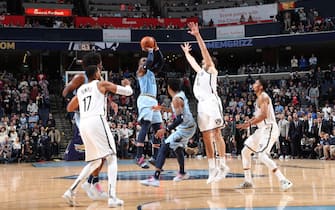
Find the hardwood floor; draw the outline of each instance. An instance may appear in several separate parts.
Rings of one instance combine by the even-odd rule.
[[[144,210],[169,209],[228,209],[232,208],[251,209],[261,207],[261,209],[294,209],[298,206],[310,207],[312,209],[335,209],[335,161],[309,160],[292,160],[282,161],[276,160],[282,171],[294,184],[293,188],[286,192],[282,192],[279,188],[279,184],[275,176],[263,165],[256,160],[253,161],[254,188],[246,190],[235,189],[235,187],[243,181],[243,173],[241,165],[241,160],[233,159],[227,161],[232,171],[227,178],[217,183],[206,185],[207,171],[207,159],[186,159],[186,168],[191,176],[190,180],[175,183],[171,180],[177,168],[177,163],[175,159],[168,159],[162,177],[168,180],[160,180],[160,187],[147,187],[139,184],[139,180],[144,179],[149,175],[153,174],[153,168],[146,170],[139,168],[130,161],[119,161],[118,188],[117,187],[118,196],[125,201],[125,205],[116,209],[140,209]],[[43,210],[66,209],[90,210],[95,209],[107,209],[107,201],[91,201],[79,186],[76,197],[79,206],[69,207],[61,196],[71,184],[82,168],[85,162],[61,162],[39,163],[34,166],[28,163],[20,164],[10,164],[0,165],[0,209],[8,209],[12,210],[25,209]],[[102,185],[107,187],[106,173],[101,173]],[[105,167],[102,172],[107,172]]]

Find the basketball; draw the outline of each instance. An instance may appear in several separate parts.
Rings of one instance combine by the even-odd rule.
[[[150,48],[154,48],[156,43],[156,41],[153,37],[149,36],[146,36],[142,38],[140,44],[142,49]]]

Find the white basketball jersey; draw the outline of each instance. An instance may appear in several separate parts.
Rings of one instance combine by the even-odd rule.
[[[197,72],[197,74],[194,83],[193,90],[194,94],[198,101],[201,101],[206,99],[212,94],[217,95],[217,74],[211,73],[209,73],[203,69],[200,70],[202,71]]]
[[[97,116],[102,115],[103,117],[106,113],[107,99],[107,97],[99,91],[97,84],[100,81],[96,80],[95,80],[89,83],[85,84],[84,84],[78,89],[77,94],[78,99],[79,103],[80,116],[81,118],[85,118],[93,116]]]
[[[275,124],[276,124],[276,120],[273,107],[271,98],[269,97],[267,93],[263,92],[262,91],[263,98],[264,96],[269,98],[269,102],[268,106],[267,115],[266,119],[256,125],[260,128],[268,125]],[[256,101],[255,108],[255,117],[259,116],[261,114],[261,110]]]

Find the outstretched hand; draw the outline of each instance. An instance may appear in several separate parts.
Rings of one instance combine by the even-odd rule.
[[[246,129],[250,127],[250,124],[248,123],[244,123],[242,124],[238,124],[237,123],[236,128],[241,129]]]
[[[199,34],[199,30],[198,23],[191,22],[189,23],[188,24],[189,29],[188,33],[194,36],[198,35]]]
[[[159,139],[163,138],[166,131],[166,129],[162,128],[163,129],[160,129],[156,132],[155,137],[157,138],[161,138]]]
[[[185,54],[190,52],[192,49],[191,45],[187,42],[186,42],[182,45],[180,45]]]

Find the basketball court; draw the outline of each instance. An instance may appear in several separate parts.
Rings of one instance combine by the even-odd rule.
[[[253,160],[253,173],[255,188],[243,190],[234,188],[243,181],[243,172],[240,159],[227,160],[231,170],[226,179],[217,183],[206,185],[208,159],[187,159],[185,165],[191,176],[190,180],[176,183],[172,181],[177,168],[177,163],[175,159],[168,159],[163,171],[160,187],[147,187],[139,184],[139,180],[144,179],[153,174],[153,166],[148,170],[140,169],[130,160],[118,160],[119,169],[118,180],[118,197],[124,200],[125,204],[117,209],[159,210],[178,209],[198,210],[239,209],[254,209],[261,210],[284,209],[290,210],[297,209],[313,209],[326,210],[335,209],[335,162],[319,160],[276,160],[283,173],[294,183],[293,188],[286,192],[281,191],[276,177],[269,172],[267,168],[256,160]],[[106,201],[92,201],[88,198],[83,190],[79,187],[76,196],[77,207],[69,207],[61,196],[72,183],[81,170],[85,163],[81,161],[75,162],[68,162],[60,161],[56,162],[9,164],[1,165],[0,194],[1,209],[16,210],[23,209],[45,210],[64,209],[74,209],[78,210],[109,209]],[[101,175],[101,183],[106,189],[107,183],[106,166]]]

